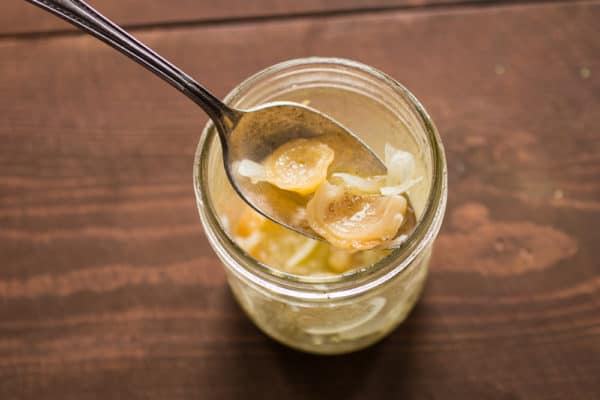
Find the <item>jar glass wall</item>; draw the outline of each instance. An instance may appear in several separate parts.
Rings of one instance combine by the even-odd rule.
[[[447,194],[447,174],[443,148],[435,127],[423,108],[405,88],[384,74],[368,66],[348,60],[327,58],[309,58],[288,61],[263,70],[239,85],[224,99],[229,105],[243,109],[278,100],[292,101],[306,104],[333,117],[362,138],[381,157],[386,143],[415,155],[417,160],[416,175],[424,178],[407,192],[418,219],[416,228],[405,243],[375,264],[339,275],[325,276],[302,276],[285,273],[275,265],[266,265],[255,260],[231,239],[227,231],[239,217],[243,202],[235,193],[228,181],[223,168],[220,144],[212,123],[207,124],[197,149],[194,167],[194,183],[201,220],[210,243],[225,266],[229,284],[239,304],[260,329],[273,338],[292,347],[313,353],[332,354],[347,352],[365,347],[383,337],[404,320],[418,299],[425,281],[432,247],[444,214]]]

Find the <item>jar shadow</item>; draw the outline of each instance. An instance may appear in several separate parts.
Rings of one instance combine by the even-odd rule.
[[[423,307],[418,304],[405,321],[386,338],[365,349],[348,354],[323,356],[310,354],[291,349],[266,336],[247,318],[228,291],[224,291],[227,295],[227,299],[223,299],[223,307],[227,307],[229,313],[241,315],[231,327],[231,332],[222,333],[232,337],[244,337],[244,344],[236,343],[227,349],[227,354],[212,360],[213,373],[228,377],[228,398],[240,399],[259,398],[264,400],[277,399],[320,399],[343,398],[347,399],[378,398],[400,398],[404,395],[414,394],[416,390],[415,372],[418,368],[416,354],[412,346],[416,343],[423,325],[414,323],[418,319]]]
[[[400,398],[414,392],[415,353],[411,348],[419,333],[419,326],[411,323],[413,313],[419,313],[416,307],[406,321],[387,337],[365,349],[348,354],[329,356],[321,356],[298,352],[273,342],[269,346],[276,347],[277,363],[276,367],[285,378],[294,392],[293,398],[304,399],[325,399],[338,398],[351,399]]]

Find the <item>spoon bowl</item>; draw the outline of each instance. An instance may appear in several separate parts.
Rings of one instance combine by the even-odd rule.
[[[306,197],[290,191],[284,190],[265,182],[252,183],[250,179],[239,175],[235,169],[236,162],[247,159],[258,163],[286,142],[297,139],[317,139],[331,148],[336,153],[333,162],[329,167],[329,172],[344,172],[362,176],[381,175],[386,174],[386,167],[373,151],[355,135],[335,120],[312,108],[291,102],[272,102],[241,112],[240,118],[227,135],[219,133],[223,150],[223,157],[227,174],[236,192],[252,207],[263,215],[282,225],[312,238],[322,240],[309,226],[305,217]]]

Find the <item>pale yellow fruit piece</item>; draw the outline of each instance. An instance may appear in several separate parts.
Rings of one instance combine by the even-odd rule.
[[[338,249],[331,247],[328,258],[328,263],[331,269],[338,273],[342,273],[346,271],[352,267],[353,263],[353,256],[352,252],[342,249]]]
[[[335,247],[346,249],[363,250],[370,249],[394,238],[403,222],[407,207],[407,200],[401,196],[386,196],[358,193],[349,188],[335,185],[325,182],[315,193],[307,205],[307,220],[312,229]]]
[[[267,181],[285,190],[293,191],[303,195],[309,194],[313,192],[325,181],[329,165],[333,162],[334,156],[334,152],[330,147],[325,144],[313,139],[297,139],[286,143],[278,148],[264,160],[263,165]]]
[[[411,153],[397,149],[387,143],[384,150],[385,154],[385,164],[388,170],[387,179],[387,186],[394,186],[399,185],[409,180],[413,175],[416,168],[416,161],[414,157]]]

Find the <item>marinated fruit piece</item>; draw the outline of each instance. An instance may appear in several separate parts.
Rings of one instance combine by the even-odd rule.
[[[321,185],[307,205],[307,219],[311,228],[334,246],[343,249],[364,250],[373,248],[385,242],[394,238],[403,222],[407,207],[407,200],[401,196],[384,196],[360,193],[348,187],[334,185],[326,182]]]
[[[267,157],[263,163],[265,176],[267,181],[285,190],[293,191],[303,195],[312,193],[325,181],[329,165],[333,162],[334,156],[334,152],[329,146],[316,140],[310,139],[297,139],[286,143],[275,150],[272,154]]]
[[[397,149],[389,144],[386,144],[384,149],[385,159],[385,164],[388,170],[387,179],[387,185],[399,185],[409,180],[413,175],[416,168],[416,161],[414,157],[411,153]]]

